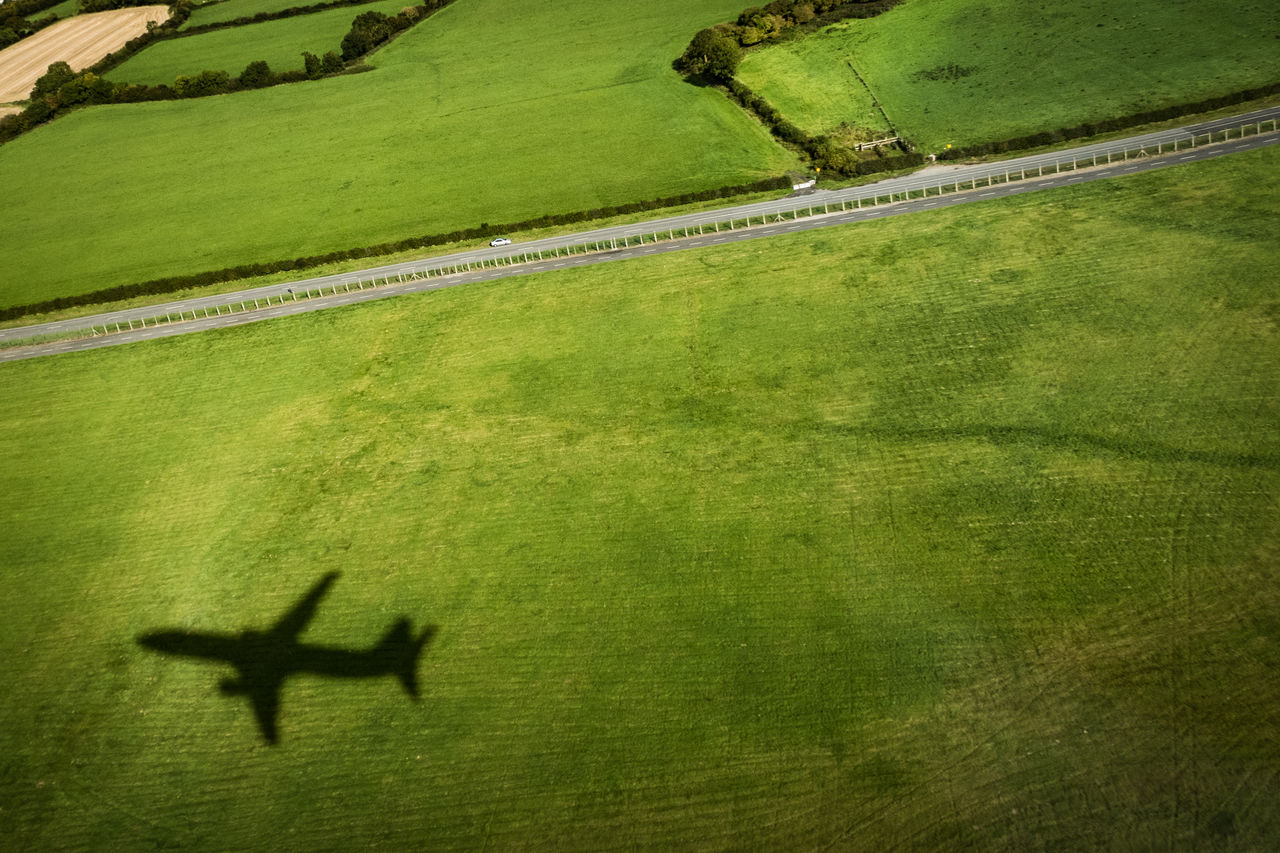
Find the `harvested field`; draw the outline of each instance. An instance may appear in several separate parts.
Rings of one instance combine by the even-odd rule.
[[[55,62],[66,61],[75,71],[89,66],[108,54],[124,46],[128,41],[145,32],[149,21],[162,22],[168,18],[168,8],[161,4],[77,16],[55,24],[0,52],[0,102],[26,100],[36,80]]]

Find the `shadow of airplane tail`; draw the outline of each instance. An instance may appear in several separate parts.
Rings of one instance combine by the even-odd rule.
[[[411,633],[409,619],[399,619],[381,639],[375,652],[380,656],[384,655],[395,660],[394,674],[399,679],[407,693],[416,700],[419,696],[417,673],[419,659],[436,632],[436,626],[427,626],[415,638]]]

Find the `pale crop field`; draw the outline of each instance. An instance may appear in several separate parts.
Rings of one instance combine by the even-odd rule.
[[[849,227],[420,295],[213,333],[0,366],[0,653],[9,679],[0,712],[0,832],[13,849],[211,850],[422,849],[1268,849],[1280,834],[1279,648],[1280,348],[1274,287],[1277,148],[1133,177]],[[329,571],[342,572],[302,639],[343,649],[368,648],[398,615],[439,628],[420,665],[421,702],[411,702],[391,679],[290,678],[282,691],[280,746],[263,744],[244,699],[218,691],[230,668],[157,654],[136,643],[144,631],[265,628]]]
[[[1098,0],[1052,4],[1004,0],[908,0],[879,18],[841,22],[811,36],[751,53],[743,62],[738,76],[799,126],[813,133],[829,132],[842,124],[879,130],[884,120],[869,104],[868,86],[897,130],[927,151],[1030,134],[1206,98],[1280,80],[1280,5],[1262,0],[1228,0],[1211,4],[1190,0],[1134,0],[1120,4]],[[854,79],[851,66],[862,76],[865,86]]]
[[[60,21],[0,51],[0,102],[26,100],[36,82],[53,62],[67,62],[75,71],[90,66],[144,32],[149,22],[161,23],[169,17],[167,6],[156,5],[130,8],[77,16]]]

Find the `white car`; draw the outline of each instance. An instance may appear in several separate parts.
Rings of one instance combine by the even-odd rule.
[[[503,237],[492,239],[489,245],[492,247],[498,247],[511,245],[512,241],[511,239]]]

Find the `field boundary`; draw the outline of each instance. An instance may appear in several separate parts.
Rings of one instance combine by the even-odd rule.
[[[148,295],[158,295],[261,275],[310,269],[324,264],[390,254],[543,227],[572,224],[750,193],[784,189],[791,185],[787,177],[775,177],[748,184],[721,187],[674,196],[601,208],[546,215],[521,222],[492,225],[488,223],[447,233],[420,236],[372,246],[353,248],[299,258],[258,263],[125,285],[74,296],[0,309],[0,320],[10,320],[27,315]]]
[[[292,7],[275,12],[264,12],[228,20],[194,26],[176,31],[160,40],[173,40],[228,29],[296,17],[300,17],[346,7],[357,7],[374,3],[378,0],[328,0],[324,2]],[[215,6],[220,4],[205,4]]]

